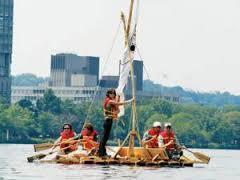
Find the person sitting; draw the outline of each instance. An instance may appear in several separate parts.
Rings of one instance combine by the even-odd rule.
[[[63,126],[63,129],[61,133],[60,132],[60,137],[56,140],[52,149],[53,149],[57,146],[60,145],[60,149],[63,154],[67,154],[76,150],[77,150],[78,146],[76,142],[69,141],[67,140],[71,140],[76,134],[73,130],[71,124],[67,123],[66,122]]]
[[[152,148],[157,148],[161,145],[160,143],[159,136],[161,132],[161,123],[157,121],[155,123],[154,121],[152,128],[151,128],[146,132],[144,133],[143,140],[145,145],[147,145],[147,147]]]
[[[98,147],[98,143],[97,142],[98,138],[98,134],[96,130],[94,130],[94,128],[92,124],[90,123],[86,123],[84,126],[83,130],[81,132],[78,136],[73,139],[75,140],[80,139],[84,140],[82,141],[83,143],[83,148],[84,150],[89,151],[93,149],[94,148]]]
[[[179,159],[182,155],[182,151],[179,147],[177,143],[174,131],[173,131],[171,123],[165,123],[165,127],[164,131],[160,133],[161,136],[165,145],[167,144],[166,149],[166,151],[170,159]]]

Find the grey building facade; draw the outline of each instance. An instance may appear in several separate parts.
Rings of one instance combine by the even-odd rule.
[[[136,78],[136,90],[138,91],[142,91],[143,89],[143,61],[138,60],[134,60],[133,63],[134,71],[134,75]]]
[[[107,88],[117,88],[118,86],[119,76],[102,76],[102,79],[100,81],[100,87]]]
[[[0,95],[5,98],[8,102],[10,102],[11,96],[11,71],[12,51],[12,46],[13,26],[13,8],[14,4],[13,0],[0,0]]]
[[[96,83],[98,83],[99,75],[99,57],[85,56],[80,56],[73,54],[57,54],[51,56],[51,63],[50,82],[50,86],[68,87],[72,86],[71,80],[73,79],[72,77],[74,74],[76,78],[76,75],[91,75],[96,77]]]

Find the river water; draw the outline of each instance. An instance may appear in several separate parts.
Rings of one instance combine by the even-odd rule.
[[[216,180],[221,179],[236,180],[240,180],[240,150],[212,150],[202,149],[194,150],[208,154],[211,158],[210,164],[206,165],[198,164],[193,167],[177,168],[172,168],[164,167],[160,168],[152,167],[139,167],[99,165],[72,165],[32,163],[27,163],[26,157],[33,154],[33,145],[0,144],[0,180],[11,179],[11,180],[18,179],[22,180],[47,179],[58,179],[56,180],[65,179],[86,179],[90,180],[95,179],[143,179],[141,180],[165,179],[176,180],[174,179],[185,180]]]

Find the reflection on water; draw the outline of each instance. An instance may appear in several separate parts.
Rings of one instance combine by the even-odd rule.
[[[211,161],[209,165],[197,165],[192,168],[188,167],[184,168],[169,168],[165,167],[161,168],[151,167],[119,166],[119,165],[114,166],[104,165],[70,165],[39,163],[27,163],[26,157],[32,155],[33,151],[32,145],[16,145],[0,144],[0,180],[11,179],[23,180],[42,179],[72,179],[70,180],[79,179],[89,179],[87,180],[96,179],[142,179],[146,180],[159,179],[183,179],[190,180],[194,179],[207,180],[223,179],[240,180],[240,170],[238,160],[240,156],[240,150],[200,150],[211,156]]]

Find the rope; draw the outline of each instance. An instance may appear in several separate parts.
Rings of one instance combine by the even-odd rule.
[[[148,78],[149,80],[150,78],[150,77],[146,67],[144,63],[143,62],[144,71],[145,71]],[[135,48],[137,48],[137,52],[141,60],[143,60],[142,55],[141,57],[140,51],[138,47]]]
[[[109,51],[105,62],[103,68],[101,72],[102,75],[105,70],[107,63],[109,60],[112,53],[113,48],[115,44],[117,37],[119,33],[121,22],[119,22],[119,24],[117,28],[117,30],[115,34],[114,39],[113,39],[111,47]],[[89,115],[93,105],[94,100],[95,101],[97,94],[98,90],[99,92],[100,86],[99,87],[100,83],[100,80],[97,85],[97,87],[94,93],[93,99],[92,100],[89,106],[86,118],[85,119],[84,124],[87,124],[85,123],[90,122],[89,117]]]

